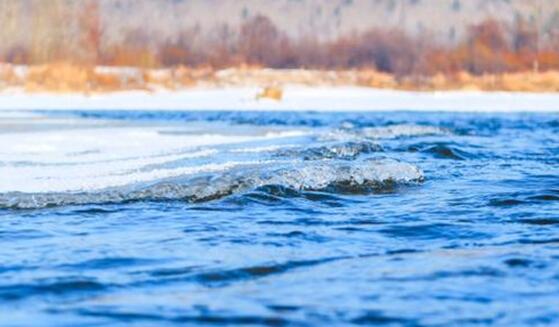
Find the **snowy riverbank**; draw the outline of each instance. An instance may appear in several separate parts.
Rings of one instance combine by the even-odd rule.
[[[26,93],[18,89],[7,90],[0,92],[0,110],[225,110],[230,111],[234,110],[325,111],[425,111],[488,112],[559,112],[559,93],[522,93],[500,92],[458,91],[430,92],[420,92],[385,90],[360,87],[315,87],[291,86],[284,89],[282,101],[265,99],[257,100],[256,95],[260,90],[254,87],[222,88],[195,88],[178,91],[159,91],[155,92],[131,91],[89,95],[75,94]]]

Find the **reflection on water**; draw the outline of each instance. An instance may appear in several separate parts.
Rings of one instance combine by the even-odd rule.
[[[0,134],[0,323],[9,324],[70,325],[132,323],[143,325],[178,324],[280,325],[363,324],[412,325],[557,324],[559,236],[559,132],[556,116],[535,114],[324,113],[142,112],[38,112],[1,118],[4,129]]]

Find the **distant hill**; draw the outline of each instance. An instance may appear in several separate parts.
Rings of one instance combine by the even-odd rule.
[[[460,41],[469,25],[475,24],[490,17],[511,23],[519,19],[535,24],[544,33],[559,32],[559,0],[156,0],[103,0],[102,5],[103,19],[112,40],[116,41],[130,30],[140,30],[150,35],[165,39],[176,37],[176,31],[189,27],[196,27],[208,34],[221,25],[236,26],[259,14],[269,17],[280,29],[294,36],[312,35],[322,39],[330,39],[352,32],[376,27],[387,28],[394,27],[403,29],[412,35],[427,34],[442,42],[452,44]]]
[[[352,32],[376,27],[387,28],[400,28],[412,35],[427,35],[447,44],[459,42],[469,26],[491,17],[510,23],[520,19],[538,26],[542,34],[559,33],[559,0],[1,0],[0,5],[0,18],[3,27],[0,31],[1,46],[29,38],[32,31],[26,26],[47,21],[51,12],[66,9],[78,11],[88,3],[95,2],[100,6],[103,36],[108,43],[118,43],[133,32],[155,41],[165,41],[177,37],[180,31],[194,27],[203,34],[211,34],[227,25],[232,29],[258,15],[268,16],[282,30],[295,37],[311,35],[320,39],[330,39]],[[52,20],[53,28],[72,30],[78,22],[58,20]],[[72,15],[79,20],[78,15]]]

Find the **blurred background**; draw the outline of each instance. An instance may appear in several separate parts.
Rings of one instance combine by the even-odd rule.
[[[331,69],[335,70],[366,69],[389,74],[399,80],[405,77],[423,78],[455,76],[466,79],[481,75],[521,72],[545,72],[559,69],[559,0],[273,0],[1,0],[0,5],[0,61],[17,65],[32,65],[64,62],[85,66],[128,66],[148,68],[179,67],[219,69],[241,66],[279,68]]]

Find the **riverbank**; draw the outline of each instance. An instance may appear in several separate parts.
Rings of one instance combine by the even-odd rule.
[[[462,112],[559,112],[559,93],[488,92],[474,91],[455,91],[425,92],[394,90],[386,90],[353,86],[330,86],[312,87],[296,85],[288,85],[282,89],[280,100],[258,97],[263,93],[260,87],[224,87],[220,88],[196,87],[177,91],[161,90],[153,92],[139,91],[128,91],[92,94],[27,93],[20,89],[10,89],[0,92],[0,110],[191,110],[234,111],[238,110],[249,111],[269,110],[278,111],[439,111]]]
[[[235,68],[223,70],[177,68],[144,70],[136,68],[95,67],[89,68],[64,64],[31,67],[4,65],[0,66],[0,109],[5,110],[230,110],[329,111],[377,111],[400,110],[423,111],[483,111],[487,112],[534,111],[559,112],[559,73],[552,72],[536,74],[529,73],[474,77],[464,73],[453,77],[433,76],[416,85],[406,78],[398,79],[391,75],[366,70],[352,71],[280,70],[251,68]]]
[[[222,88],[271,87],[282,88],[288,85],[312,87],[363,87],[379,89],[414,91],[491,91],[520,92],[559,92],[559,72],[553,71],[535,73],[529,72],[477,75],[461,72],[449,75],[417,76],[400,77],[372,70],[338,70],[272,69],[253,67],[240,67],[218,70],[207,68],[197,68],[179,67],[163,69],[145,69],[130,67],[90,67],[61,63],[38,66],[23,66],[0,64],[0,90],[17,88],[29,93],[72,93],[95,94],[128,91],[156,92],[161,90],[176,91],[194,88]]]

